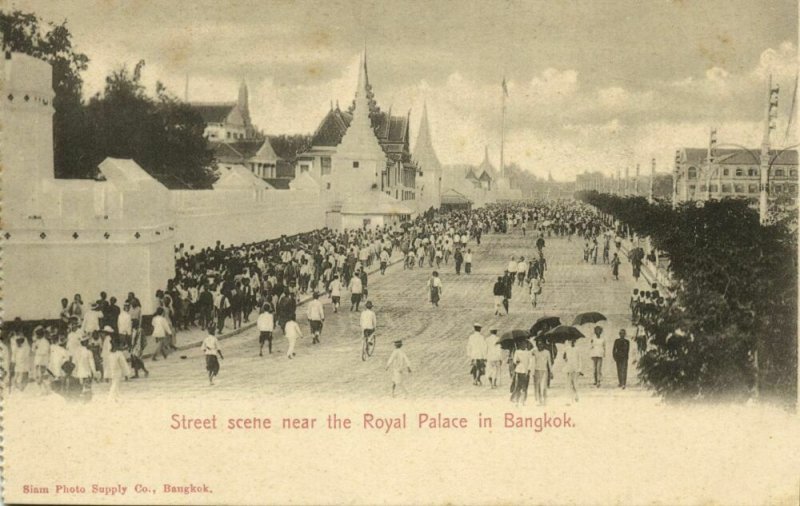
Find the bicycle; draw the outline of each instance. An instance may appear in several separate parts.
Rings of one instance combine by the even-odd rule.
[[[364,329],[364,337],[362,343],[362,361],[366,361],[367,357],[371,356],[373,354],[376,344],[376,339],[374,329]]]

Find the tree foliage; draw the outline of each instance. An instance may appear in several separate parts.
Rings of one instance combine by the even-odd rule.
[[[157,83],[155,99],[148,96],[140,78],[145,61],[140,61],[131,72],[126,66],[114,71],[107,78],[103,94],[93,97],[87,105],[91,136],[94,141],[92,156],[93,164],[98,164],[106,157],[131,158],[149,173],[158,179],[170,178],[179,181],[184,188],[209,189],[216,178],[213,168],[213,153],[203,136],[205,125],[201,117],[186,104],[169,94],[161,83]]]
[[[647,330],[653,337],[654,346],[639,364],[642,378],[664,396],[672,399],[697,398],[706,399],[733,398],[742,399],[751,396],[757,381],[761,394],[796,400],[797,374],[797,237],[784,223],[761,226],[757,212],[739,199],[684,204],[674,210],[666,203],[650,204],[642,197],[623,197],[590,192],[579,195],[583,200],[618,219],[640,235],[649,237],[655,247],[669,257],[675,297],[661,312]]]

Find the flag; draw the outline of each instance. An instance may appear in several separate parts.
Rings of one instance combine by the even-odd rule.
[[[506,78],[504,76],[502,83],[502,87],[505,98],[506,97],[510,96],[509,95],[508,91]]]

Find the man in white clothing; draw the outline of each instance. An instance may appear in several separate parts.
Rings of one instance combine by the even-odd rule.
[[[575,402],[578,402],[577,381],[577,377],[581,374],[582,364],[581,357],[575,345],[577,340],[572,339],[566,348],[563,355],[564,363],[564,371],[567,376],[567,384]]]
[[[471,373],[473,377],[473,385],[481,385],[481,377],[485,372],[485,367],[487,352],[485,337],[481,333],[481,325],[477,323],[473,324],[474,332],[469,336],[467,346],[467,355],[471,362]]]
[[[319,298],[319,292],[313,292],[313,300],[309,302],[307,310],[307,318],[308,318],[312,335],[312,344],[319,344],[323,323],[325,318],[323,305]]]
[[[368,301],[366,305],[366,309],[361,313],[360,318],[360,327],[361,325],[363,339],[366,339],[373,334],[375,330],[377,325],[377,321],[375,313],[372,311],[373,305],[371,301]]]
[[[404,351],[401,349],[402,345],[402,340],[394,341],[395,347],[388,361],[387,360],[386,370],[391,369],[392,375],[392,397],[395,396],[397,387],[400,387],[407,396],[408,392],[403,383],[402,378],[405,371],[411,373],[410,361]]]
[[[285,333],[288,343],[287,358],[291,359],[296,356],[295,350],[296,340],[303,337],[300,327],[294,319],[291,319],[286,322],[285,329]]]

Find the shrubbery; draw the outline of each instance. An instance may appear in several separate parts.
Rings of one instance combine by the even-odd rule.
[[[797,389],[797,235],[784,224],[760,225],[758,215],[745,201],[734,199],[684,204],[675,209],[666,203],[650,204],[642,197],[625,197],[587,192],[578,195],[580,199],[611,215],[640,235],[650,237],[653,246],[669,257],[675,297],[646,329],[652,337],[652,345],[639,364],[640,377],[666,399],[743,400],[756,394],[781,402],[795,403]]]

